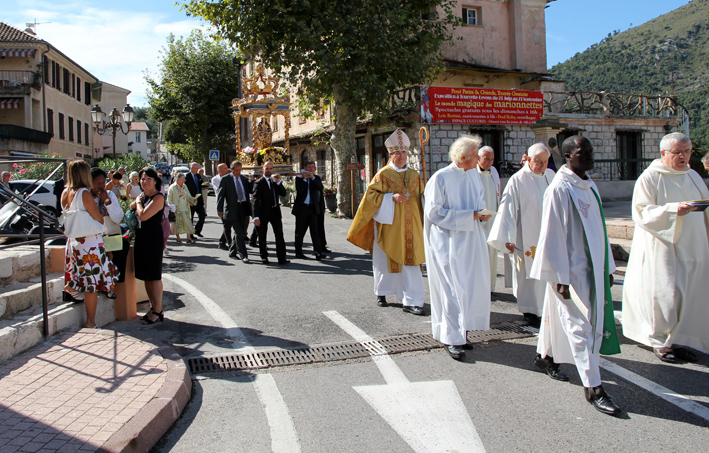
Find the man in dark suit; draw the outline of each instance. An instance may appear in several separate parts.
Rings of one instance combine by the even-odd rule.
[[[249,263],[248,255],[245,244],[245,235],[251,213],[251,205],[250,200],[251,188],[248,179],[241,175],[242,163],[235,160],[232,164],[232,175],[226,175],[221,179],[217,197],[217,213],[223,219],[225,227],[231,233],[233,230],[233,236],[229,250],[229,257],[241,259],[245,263]]]
[[[200,166],[197,162],[191,162],[190,172],[186,176],[185,184],[186,184],[191,195],[194,197],[198,194],[200,195],[195,206],[190,207],[192,219],[196,212],[198,216],[198,220],[195,226],[195,236],[204,237],[201,233],[204,223],[206,215],[204,201],[201,192],[202,178],[198,173]]]
[[[286,196],[286,190],[281,182],[281,178],[279,174],[273,174],[273,166],[272,162],[268,161],[263,164],[263,177],[258,180],[254,183],[254,225],[258,227],[258,234],[260,254],[264,264],[268,264],[267,238],[268,224],[272,225],[276,241],[276,247],[278,264],[284,265],[290,263],[286,258],[286,249],[283,234],[282,218],[279,200],[279,196]]]
[[[295,183],[296,191],[296,196],[292,210],[292,213],[295,217],[295,256],[302,259],[307,259],[302,250],[302,245],[306,231],[310,228],[310,235],[314,250],[316,260],[321,260],[324,254],[321,238],[319,231],[319,215],[323,210],[321,201],[323,200],[323,186],[320,177],[314,174],[315,170],[315,164],[311,161],[306,161],[300,176],[296,177]]]

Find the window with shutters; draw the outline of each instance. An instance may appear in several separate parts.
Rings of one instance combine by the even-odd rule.
[[[86,105],[90,105],[91,101],[91,84],[88,82],[84,82],[84,102]]]
[[[63,92],[66,94],[71,95],[71,74],[69,70],[65,68],[62,69],[63,73]]]
[[[85,144],[88,145],[89,145],[90,141],[89,136],[89,125],[88,123],[84,123],[84,130]]]
[[[50,85],[51,85],[51,71],[50,60],[45,56],[43,59],[43,71],[44,83]]]
[[[53,88],[57,88],[57,83],[59,82],[57,74],[59,67],[60,66],[53,61],[51,63],[51,75],[52,81],[51,85]]]
[[[71,76],[71,96],[75,98],[76,96],[75,85],[76,87],[76,79],[75,74],[72,73]]]
[[[54,113],[52,109],[47,109],[47,132],[53,136],[54,134]]]
[[[77,101],[81,101],[81,91],[82,87],[81,84],[81,80],[78,76],[76,79],[76,99]]]
[[[481,7],[477,6],[464,6],[462,9],[462,19],[464,24],[470,26],[482,26]]]
[[[68,117],[68,127],[69,137],[69,141],[73,142],[74,140],[74,120],[72,117]]]
[[[64,114],[60,113],[59,112],[58,117],[59,138],[63,140],[65,139],[64,120]]]
[[[81,121],[79,120],[77,120],[76,125],[76,133],[77,143],[80,144],[82,143],[81,134]]]

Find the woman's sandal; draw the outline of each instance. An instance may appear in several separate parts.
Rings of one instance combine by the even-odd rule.
[[[63,292],[63,296],[62,298],[64,302],[71,302],[80,303],[85,301],[80,291],[75,290],[65,287]]]
[[[654,353],[661,361],[669,363],[675,363],[677,355],[676,355],[675,351],[669,348],[653,348]]]
[[[679,359],[692,363],[696,363],[698,360],[697,356],[690,350],[686,348],[674,348],[674,356]]]
[[[158,313],[154,313],[157,317],[157,319],[153,320],[149,319],[147,313],[143,318],[143,324],[148,325],[153,324],[159,321],[162,322],[164,321],[164,310]]]
[[[182,240],[180,239],[178,239],[177,242],[177,244],[183,244]]]

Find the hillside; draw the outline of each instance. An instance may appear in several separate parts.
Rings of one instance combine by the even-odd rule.
[[[620,33],[609,34],[607,38],[568,60],[552,67],[550,71],[565,81],[568,90],[609,91],[653,95],[674,93],[679,103],[687,109],[691,117],[690,132],[696,145],[709,145],[709,0],[694,0],[688,4],[639,26]]]

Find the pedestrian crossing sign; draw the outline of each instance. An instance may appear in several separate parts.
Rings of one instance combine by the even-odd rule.
[[[219,150],[210,150],[209,153],[209,160],[216,161],[220,160],[219,159]]]

